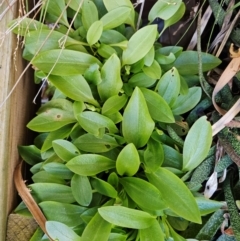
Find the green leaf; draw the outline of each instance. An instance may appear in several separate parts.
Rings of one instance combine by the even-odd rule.
[[[198,57],[198,53],[195,51],[185,51],[180,54],[180,55],[176,60],[174,63],[174,67],[177,68],[180,75],[189,75],[198,74],[199,69],[198,68],[199,62]],[[220,59],[210,54],[206,53],[202,53],[202,71],[204,72],[212,69],[219,65],[221,63]]]
[[[117,112],[122,109],[125,105],[128,99],[128,97],[124,94],[120,95],[115,95],[107,99],[105,103],[103,104],[102,109],[102,114],[104,115],[108,115],[113,114]]]
[[[140,160],[137,149],[133,143],[131,143],[127,145],[122,149],[117,158],[116,165],[116,167],[118,174],[122,176],[123,175],[132,176],[136,174],[139,168],[140,164]]]
[[[201,216],[203,216],[211,213],[216,211],[224,206],[224,203],[222,202],[220,202],[212,200],[202,197],[196,197],[196,201],[200,210]]]
[[[100,153],[109,151],[114,148],[118,146],[119,146],[114,137],[105,134],[100,138],[97,137],[91,134],[86,134],[82,135],[74,141],[74,145],[75,145],[81,150],[87,152],[96,153]]]
[[[119,59],[116,54],[113,54],[104,64],[101,70],[101,72],[102,82],[97,86],[98,90],[98,92],[102,100],[106,100],[112,96],[117,95],[122,87],[123,83],[121,79],[121,64]]]
[[[103,24],[103,28],[104,30],[111,29],[115,28],[126,22],[126,21],[129,16],[130,11],[131,13],[131,9],[130,7],[122,6],[121,7],[115,8],[110,11],[106,14],[99,20],[101,20]]]
[[[82,220],[78,217],[87,209],[78,205],[69,204],[51,201],[45,201],[40,203],[39,204],[39,205],[48,221],[57,221],[63,223],[71,227],[74,227],[79,225],[82,224]]]
[[[117,196],[117,192],[111,184],[109,184],[109,183],[97,178],[93,178],[91,181],[91,183],[93,187],[95,190],[103,195],[113,198],[116,198]]]
[[[54,174],[49,173],[45,171],[40,171],[38,172],[32,176],[32,179],[34,183],[52,183],[65,184],[65,183],[64,179],[54,175]]]
[[[58,139],[60,140],[57,140],[53,141],[53,148],[55,152],[63,161],[67,162],[74,157],[79,155],[80,153],[77,147],[70,142],[66,140]]]
[[[55,108],[49,108],[49,109],[32,119],[27,125],[28,128],[34,131],[39,132],[45,132],[54,131],[68,124],[76,122],[76,120],[72,112],[59,109]]]
[[[150,87],[154,85],[156,81],[156,79],[154,79],[146,75],[145,73],[141,72],[136,74],[135,74],[129,79],[128,84],[133,87],[146,87],[146,88]]]
[[[182,168],[183,157],[182,156],[178,151],[167,145],[163,145],[164,155],[164,161],[162,165],[162,166],[175,168],[181,170]]]
[[[58,176],[64,179],[71,179],[73,175],[73,174],[63,163],[51,162],[49,163],[47,163],[42,166],[43,170],[44,170],[50,173],[56,175],[54,176]]]
[[[149,67],[150,66],[153,64],[154,59],[155,55],[155,52],[154,45],[147,54],[146,56],[145,54],[144,61],[144,65]]]
[[[155,123],[154,122],[151,117],[149,113],[148,108],[143,95],[141,91],[138,87],[136,87],[124,111],[122,125],[122,129],[123,135],[125,139],[128,143],[133,143],[137,148],[142,147],[146,144],[150,137],[154,128]]]
[[[98,11],[96,5],[95,6],[94,2],[88,0],[84,0],[81,8],[82,18],[82,23],[85,29],[88,30],[93,23],[99,20],[98,17]]]
[[[148,16],[148,20],[151,22],[153,22],[156,17],[157,19],[157,17],[164,20],[168,19],[175,14],[176,14],[182,2],[182,0],[171,0],[167,1],[157,1],[151,9]]]
[[[145,207],[149,210],[156,211],[165,209],[167,207],[163,200],[162,195],[156,187],[150,183],[142,179],[133,177],[126,177],[120,179],[120,183],[123,185],[124,189],[132,200],[144,210]]]
[[[28,164],[32,166],[43,161],[41,156],[41,152],[35,145],[31,145],[29,146],[18,146],[18,151],[22,159],[28,163]]]
[[[190,191],[180,178],[179,179],[176,175],[169,171],[164,168],[160,167],[156,172],[152,173],[146,173],[147,177],[152,184],[156,186],[163,195],[162,197],[165,201],[166,205],[168,205],[171,210],[181,217],[193,222],[201,223],[200,211],[199,210],[195,199]]]
[[[180,90],[180,77],[176,68],[174,66],[173,68],[165,73],[162,77],[158,83],[157,88],[158,88],[158,92],[165,100],[170,106],[175,102],[179,94]]]
[[[153,45],[156,39],[157,35],[157,25],[151,25],[144,27],[137,31],[130,39],[126,50],[123,51],[122,60],[122,65],[129,65],[135,63],[144,57],[149,52]]]
[[[172,111],[174,115],[180,115],[185,113],[194,108],[200,100],[201,98],[202,92],[201,87],[191,87],[193,88],[189,88],[189,90],[187,94],[185,95],[180,94],[176,99],[174,103],[171,106]]]
[[[160,226],[160,225],[157,220],[154,220],[153,224],[149,227],[145,229],[141,229],[139,230],[140,236],[140,240],[143,241],[163,241],[165,240],[164,236],[165,236]]]
[[[92,24],[89,29],[87,33],[87,41],[91,47],[93,45],[96,43],[97,43],[101,36],[103,31],[103,25],[101,21],[97,21],[93,23]]]
[[[70,228],[66,225],[62,223],[54,221],[47,221],[46,224],[46,229],[48,234],[53,240],[64,241],[80,241],[82,240],[80,236],[79,236]]]
[[[84,78],[89,82],[87,83],[97,85],[102,81],[101,77],[101,74],[99,70],[99,66],[98,64],[94,64],[92,65],[85,71],[84,76]]]
[[[117,133],[118,131],[117,127],[115,125],[112,120],[107,117],[100,114],[96,112],[88,111],[84,111],[86,112],[80,113],[81,114],[77,115],[77,119],[81,127],[86,131],[96,136],[102,136],[101,133],[102,129],[104,132],[106,127],[110,133]]]
[[[128,208],[120,206],[108,206],[106,207],[102,207],[98,209],[99,214],[108,222],[118,226],[123,227],[137,229],[142,229],[147,228],[152,225],[155,219],[155,217],[154,217],[149,214],[145,212]]]
[[[109,236],[111,231],[112,225],[112,224],[104,220],[99,214],[100,213],[96,213],[89,223],[87,225],[84,230],[82,234],[82,240],[85,241],[108,241]]]
[[[76,101],[83,101],[97,106],[99,105],[97,101],[93,97],[91,89],[89,85],[82,75],[64,76],[59,76],[49,75],[48,80],[65,95],[70,98]]]
[[[109,237],[108,241],[126,241],[127,237],[126,235],[115,233],[111,233]]]
[[[151,66],[144,66],[143,68],[143,72],[148,76],[153,79],[160,79],[162,72],[161,68],[157,61],[155,60],[154,60]]]
[[[115,49],[109,45],[103,44],[101,44],[99,48],[98,46],[97,52],[100,56],[106,59],[110,58],[113,54],[117,55],[117,53]]]
[[[72,178],[71,183],[71,187],[73,195],[77,202],[82,206],[89,206],[92,200],[92,189],[88,177],[75,174]]]
[[[164,154],[163,147],[161,143],[151,138],[150,138],[147,144],[147,147],[145,151],[144,152],[144,162],[146,169],[147,172],[153,172],[161,166],[163,162],[164,158]]]
[[[116,164],[115,161],[103,156],[95,154],[83,154],[81,155],[76,157],[69,161],[66,165],[71,171],[80,175],[87,176],[92,176],[107,170],[114,168]]]
[[[101,65],[100,61],[96,58],[89,54],[83,53],[78,51],[63,49],[57,50],[59,49],[55,49],[51,50],[45,51],[38,55],[33,59],[32,64],[37,68],[41,70],[46,73],[50,73],[54,75],[63,76],[75,75],[84,74],[85,71],[93,64],[98,64],[100,67]]]
[[[76,201],[75,200],[72,194],[71,188],[65,185],[53,183],[36,183],[29,185],[29,186],[32,191],[32,194],[36,197],[39,202],[44,201],[53,201],[65,203],[73,203]]]
[[[141,88],[141,90],[143,94],[147,104],[149,112],[152,118],[157,121],[167,123],[174,123],[175,121],[173,114],[168,104],[167,103],[160,95],[153,91],[145,88]]]
[[[212,128],[210,122],[207,121],[205,116],[202,117],[196,121],[190,129],[187,135],[184,143],[183,152],[183,170],[186,171],[192,170],[198,166],[206,157],[210,149],[212,141]]]
[[[112,44],[122,42],[127,40],[126,37],[117,31],[115,30],[110,29],[108,30],[104,30],[101,36],[100,41],[101,43],[108,44]]]

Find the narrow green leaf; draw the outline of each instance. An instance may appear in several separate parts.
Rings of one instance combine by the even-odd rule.
[[[210,122],[207,121],[205,116],[202,117],[196,121],[190,129],[184,143],[183,152],[183,170],[186,171],[192,170],[198,166],[206,157],[210,149],[210,148],[212,141],[212,130]]]
[[[112,160],[103,156],[95,154],[83,154],[81,155],[76,157],[69,161],[66,165],[71,171],[80,175],[87,176],[92,176],[104,171],[114,168],[116,164],[115,161]]]
[[[145,207],[148,210],[156,211],[166,209],[164,208],[168,208],[163,200],[162,195],[158,189],[155,186],[148,182],[142,179],[133,177],[126,177],[120,179],[120,183],[123,185],[124,189],[133,201],[143,209],[143,211]]]
[[[154,220],[153,224],[149,227],[145,229],[141,229],[139,230],[140,236],[140,240],[143,241],[163,241],[165,240],[164,236],[165,236],[160,225],[157,220]]]
[[[164,168],[160,167],[156,172],[152,173],[146,173],[147,177],[152,184],[156,186],[163,195],[162,197],[171,210],[181,217],[193,222],[201,223],[200,211],[199,210],[195,199],[190,191],[180,178],[179,178],[174,174]]]
[[[160,95],[153,91],[145,88],[141,88],[141,90],[143,94],[147,104],[149,112],[152,118],[157,121],[167,123],[174,123],[175,121],[173,114],[168,104],[167,103]]]
[[[200,210],[201,216],[203,216],[211,213],[216,211],[224,206],[224,203],[222,202],[217,201],[208,199],[204,197],[196,197],[196,201]]]
[[[28,163],[28,164],[32,166],[43,161],[41,156],[41,152],[35,145],[31,145],[29,146],[18,146],[18,151],[22,159]]]
[[[65,184],[65,180],[64,179],[57,176],[53,174],[49,173],[45,171],[40,171],[36,173],[32,176],[32,179],[35,184],[36,183],[50,183]]]
[[[145,212],[128,208],[120,206],[108,206],[106,207],[102,207],[98,209],[99,214],[108,222],[118,226],[123,227],[137,229],[142,229],[147,228],[152,225],[155,219],[155,217],[154,217],[149,214]]]
[[[112,96],[117,95],[122,87],[123,83],[121,79],[121,64],[119,59],[116,54],[113,54],[104,64],[101,70],[101,73],[102,81],[98,86],[97,85],[99,94],[102,100],[106,100]]]
[[[182,169],[182,165],[183,159],[182,154],[178,153],[180,152],[171,147],[167,145],[163,145],[164,155],[164,161],[162,165],[162,166],[166,167],[170,167],[175,168],[180,170]]]
[[[191,87],[193,88],[189,88],[189,90],[187,94],[185,95],[180,94],[176,99],[174,103],[171,106],[172,111],[174,115],[180,115],[185,113],[192,109],[197,105],[201,98],[202,92],[201,87]]]
[[[72,178],[71,183],[71,187],[73,195],[77,202],[82,206],[89,206],[92,200],[92,189],[88,177],[75,174]]]
[[[150,50],[152,48],[157,36],[157,25],[150,25],[145,27],[144,27],[139,30],[130,38],[127,49],[123,51],[122,60],[122,65],[129,65],[135,63],[144,57]]]
[[[77,147],[70,142],[66,140],[58,139],[60,140],[57,140],[53,141],[53,148],[55,152],[63,161],[67,162],[74,157],[79,155],[80,153],[80,152]]]
[[[117,172],[122,176],[123,175],[132,176],[136,174],[139,168],[140,164],[140,160],[137,149],[133,143],[131,143],[127,145],[122,149],[117,158],[116,165]]]
[[[78,205],[69,204],[51,201],[45,201],[40,203],[39,204],[39,205],[48,221],[57,221],[63,223],[71,227],[74,227],[79,225],[82,224],[82,220],[78,217],[87,209]]]
[[[46,224],[46,229],[48,233],[48,234],[53,240],[64,241],[80,241],[82,240],[80,236],[79,236],[70,228],[66,225],[62,223],[54,221],[47,221]]]
[[[150,137],[154,128],[154,122],[151,117],[149,113],[148,108],[143,95],[141,91],[138,87],[136,87],[124,111],[122,125],[122,129],[123,135],[125,139],[128,143],[133,143],[137,148],[142,147],[146,144]]]
[[[54,75],[63,76],[75,75],[84,74],[85,71],[93,64],[97,64],[101,67],[101,64],[98,59],[89,54],[84,53],[77,51],[64,49],[57,50],[59,49],[55,49],[51,50],[45,51],[36,56],[32,62],[33,65],[37,68],[41,70],[46,73],[50,73]]]
[[[64,179],[71,179],[73,175],[73,174],[63,163],[51,162],[49,163],[47,163],[42,166],[43,169],[48,172],[55,175],[56,176],[58,176]]]
[[[103,25],[101,21],[97,21],[93,23],[92,24],[89,29],[87,33],[87,41],[89,44],[91,46],[98,42],[98,41],[100,38],[102,34],[103,29]]]
[[[101,36],[100,41],[101,43],[108,44],[112,44],[122,42],[127,40],[127,38],[119,32],[115,30],[110,29],[108,30],[104,30]]]
[[[150,66],[153,64],[154,59],[155,55],[155,51],[154,46],[153,46],[144,58],[144,65],[149,67]]]

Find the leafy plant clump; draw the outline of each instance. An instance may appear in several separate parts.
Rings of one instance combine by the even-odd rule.
[[[184,51],[181,47],[171,46],[163,47],[157,41],[159,34],[157,25],[151,23],[157,18],[164,19],[164,29],[177,22],[184,14],[185,6],[181,0],[157,1],[149,13],[147,26],[137,29],[138,16],[130,0],[65,1],[61,0],[43,1],[41,16],[44,22],[24,18],[13,31],[23,36],[25,45],[23,53],[23,57],[31,62],[35,70],[35,81],[39,83],[43,79],[47,80],[53,92],[52,98],[38,110],[37,116],[28,123],[27,128],[40,133],[31,146],[19,146],[19,152],[23,159],[31,166],[33,184],[29,185],[31,192],[47,219],[46,228],[51,239],[78,241],[137,240],[184,240],[179,233],[187,228],[191,222],[201,224],[201,217],[215,211],[221,207],[221,203],[206,199],[199,193],[199,187],[186,185],[189,175],[208,155],[212,140],[212,127],[204,116],[197,120],[190,128],[184,119],[190,110],[198,104],[203,95],[198,76],[198,54],[194,51]],[[220,63],[219,59],[209,54],[202,53],[202,71],[208,71]],[[44,240],[35,238],[42,235],[39,229],[31,240]],[[55,23],[53,28],[49,23]]]

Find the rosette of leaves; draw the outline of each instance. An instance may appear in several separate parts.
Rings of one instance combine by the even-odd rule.
[[[179,126],[183,119],[183,115],[195,107],[200,100],[202,93],[198,78],[198,60],[197,53],[193,51],[185,51],[180,47],[163,47],[156,41],[159,35],[157,25],[151,24],[156,17],[164,20],[164,29],[178,21],[183,15],[185,7],[181,0],[159,1],[155,4],[149,14],[149,25],[136,29],[137,15],[130,0],[65,1],[61,0],[45,1],[42,8],[45,18],[45,22],[25,18],[13,32],[23,35],[25,44],[23,57],[31,62],[35,70],[35,81],[45,78],[54,89],[54,94],[51,100],[42,106],[37,112],[37,116],[28,123],[27,128],[40,133],[31,146],[19,146],[19,152],[23,159],[31,165],[32,179],[34,183],[30,185],[32,193],[48,220],[46,227],[52,239],[65,240],[99,241],[116,240],[185,240],[176,232],[185,230],[190,222],[201,223],[201,217],[218,209],[222,204],[200,198],[200,194],[189,189],[181,178],[185,173],[194,169],[206,158],[212,142],[211,126],[205,117],[200,118],[190,129]],[[216,57],[202,53],[203,70],[208,71],[221,62]],[[52,29],[45,23],[57,21],[59,25]],[[42,233],[38,230],[32,240],[40,240]],[[181,143],[179,135],[187,135]]]

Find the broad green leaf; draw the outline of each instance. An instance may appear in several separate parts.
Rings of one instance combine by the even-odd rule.
[[[117,192],[111,184],[109,184],[109,183],[97,178],[93,178],[91,181],[92,186],[95,190],[103,195],[113,198],[116,198],[117,196]]]
[[[168,55],[164,55],[159,53],[159,51],[157,51],[155,55],[155,58],[160,65],[165,65],[172,64],[176,59],[175,55],[172,52]]]
[[[44,112],[40,114],[31,120],[27,125],[28,128],[35,131],[40,132],[45,132],[54,131],[68,124],[76,122],[76,120],[72,112],[56,108],[49,108]]]
[[[74,101],[73,106],[73,110],[75,118],[77,119],[77,115],[81,113],[85,110],[88,105],[89,104],[86,104],[82,101]],[[94,106],[93,108],[95,108]]]
[[[93,23],[99,20],[98,17],[98,11],[96,6],[93,1],[88,0],[84,0],[81,9],[82,18],[82,22],[85,29],[88,30]]]
[[[217,201],[208,199],[204,197],[196,197],[196,201],[200,210],[201,216],[203,216],[211,213],[216,211],[224,206],[224,203],[222,202]]]
[[[95,153],[99,153],[106,152],[118,146],[119,146],[114,137],[112,137],[106,134],[103,135],[102,138],[99,138],[91,134],[85,134],[83,135],[82,135],[74,141],[74,145],[75,145],[81,150],[87,152]]]
[[[77,119],[81,127],[86,131],[96,136],[102,136],[101,133],[102,129],[104,132],[106,127],[110,133],[117,133],[118,131],[117,127],[115,125],[112,120],[107,117],[100,114],[96,112],[88,111],[84,111],[84,112],[77,115]]]
[[[87,41],[89,44],[91,46],[98,42],[99,38],[100,39],[103,29],[103,25],[101,21],[97,21],[93,23],[92,24],[89,29],[87,33]]]
[[[68,4],[69,7],[76,11],[79,11],[79,6],[82,2],[82,0],[65,0],[65,3]]]
[[[46,73],[50,73],[54,75],[63,76],[75,75],[84,74],[85,71],[93,64],[97,64],[101,67],[101,64],[98,59],[89,54],[83,53],[78,51],[63,49],[57,50],[59,49],[54,49],[52,50],[44,51],[38,55],[33,59],[32,64],[37,68],[41,70]]]
[[[184,231],[188,228],[189,224],[189,221],[186,220],[180,217],[176,217],[168,215],[167,219],[168,223],[172,226],[171,227],[178,231]]]
[[[37,114],[40,114],[46,112],[50,109],[55,108],[70,112],[73,112],[73,103],[70,101],[63,98],[58,98],[60,99],[53,99],[49,101],[43,105],[38,109]]]
[[[61,222],[71,227],[74,227],[79,225],[82,224],[82,220],[78,217],[87,209],[78,205],[69,204],[51,201],[45,201],[40,203],[39,204],[39,205],[48,221],[49,220]]]
[[[128,99],[126,95],[124,94],[120,95],[115,95],[107,99],[105,103],[103,104],[102,109],[102,114],[105,115],[113,114],[117,112],[122,109],[125,105]]]
[[[61,16],[59,23],[61,23],[65,25],[65,26],[69,26],[69,24],[67,18],[67,14],[65,6],[65,1],[63,0],[46,0],[45,3],[44,5],[43,3],[43,8],[45,8],[47,12],[47,13],[51,14],[52,18],[53,16],[55,21]]]
[[[110,11],[106,14],[100,19],[102,21],[103,25],[103,29],[105,30],[109,29],[113,29],[117,27],[126,22],[126,21],[129,16],[130,11],[131,13],[131,9],[130,7],[122,6],[121,7],[115,8]]]
[[[77,202],[82,206],[89,206],[92,200],[92,189],[88,177],[75,174],[72,178],[71,183],[71,187],[73,195]]]
[[[166,123],[174,123],[175,121],[173,114],[168,104],[167,103],[160,95],[153,91],[145,88],[141,88],[141,90],[143,94],[147,104],[149,112],[151,116],[154,120]]]
[[[120,179],[120,183],[123,185],[124,189],[131,199],[144,210],[144,208],[155,211],[160,210],[167,208],[166,204],[163,200],[162,195],[158,189],[152,184],[142,179],[133,177],[126,177]]]
[[[127,40],[126,37],[119,32],[115,30],[110,29],[108,30],[104,30],[101,36],[100,41],[101,43],[108,44],[112,44],[122,42]]]
[[[157,187],[162,194],[162,198],[172,211],[181,217],[193,222],[201,223],[200,211],[199,210],[195,199],[190,191],[181,179],[176,176],[176,175],[169,171],[164,168],[160,167],[156,172],[152,173],[145,173],[150,182]]]
[[[158,88],[158,92],[165,100],[170,106],[175,102],[179,94],[180,90],[180,77],[176,68],[174,66],[173,68],[165,73],[162,77],[158,83],[157,88]]]
[[[81,155],[76,157],[69,161],[66,165],[70,170],[77,174],[85,176],[92,176],[107,170],[114,168],[116,164],[115,161],[103,156],[95,154],[83,154]]]
[[[97,50],[97,53],[102,57],[106,59],[110,58],[111,56],[115,54],[116,56],[117,54],[117,53],[115,49],[109,45],[104,44],[100,44],[100,45]]]
[[[156,79],[154,79],[146,75],[145,73],[141,72],[136,74],[135,74],[129,79],[128,84],[132,86],[133,87],[137,87],[135,86],[142,87],[146,87],[146,88],[150,87],[154,85],[156,81]]]
[[[140,236],[140,240],[143,241],[165,241],[164,234],[160,225],[157,220],[154,220],[153,224],[149,227],[145,229],[141,229],[139,230]]]
[[[56,176],[58,176],[64,179],[71,179],[73,175],[73,174],[63,163],[51,162],[49,163],[47,163],[42,166],[43,169],[48,172],[55,175]]]
[[[140,164],[140,160],[137,149],[133,143],[131,143],[127,145],[122,149],[117,158],[116,165],[116,167],[118,174],[122,176],[123,175],[132,176],[136,174],[139,168]]]
[[[197,105],[201,98],[202,92],[201,88],[199,87],[191,87],[193,88],[189,88],[189,90],[187,94],[185,95],[180,94],[176,99],[174,103],[171,106],[172,111],[174,115],[180,115],[185,113],[192,109]]]
[[[111,97],[118,94],[123,85],[123,83],[121,79],[121,64],[119,58],[114,53],[104,64],[101,70],[101,74],[102,82],[97,86],[98,90],[98,92],[102,100],[106,100]]]
[[[182,2],[182,0],[171,0],[167,1],[157,1],[151,9],[148,16],[148,20],[153,23],[154,19],[159,18],[165,20],[169,19],[171,17],[175,14],[176,14]]]
[[[168,226],[168,227],[170,231],[170,235],[174,241],[186,241],[186,239],[181,236],[169,225]]]
[[[154,45],[147,54],[146,56],[145,54],[144,61],[144,65],[149,67],[150,66],[153,64],[154,59],[155,55],[155,52]]]
[[[80,236],[79,236],[70,228],[66,225],[62,223],[55,221],[47,221],[46,224],[46,229],[48,233],[48,234],[53,240],[64,241],[80,241],[82,240]]]
[[[147,66],[143,67],[143,72],[148,76],[153,79],[160,79],[162,72],[161,68],[159,64],[156,60],[154,60],[151,66]]]
[[[122,129],[123,135],[125,139],[128,143],[133,143],[137,148],[142,147],[147,143],[152,133],[155,124],[150,115],[148,109],[146,102],[143,95],[141,91],[138,87],[136,87],[124,111],[122,125]]]
[[[127,236],[122,234],[116,233],[111,233],[109,237],[108,241],[126,241],[127,237]]]
[[[139,30],[130,38],[127,49],[123,51],[122,60],[122,65],[129,65],[135,63],[141,59],[149,52],[153,45],[156,39],[157,35],[157,25],[151,25],[144,27]]]
[[[52,84],[68,97],[76,101],[82,101],[87,102],[91,104],[96,105],[98,106],[98,102],[93,98],[92,92],[89,85],[82,75],[62,76],[58,76],[50,75],[48,78]]]
[[[182,154],[178,153],[180,152],[171,147],[167,145],[163,145],[164,155],[164,161],[162,165],[162,166],[166,167],[170,167],[175,168],[180,170],[182,169],[182,165],[183,159]]]
[[[53,141],[53,148],[55,152],[63,161],[67,162],[74,157],[79,155],[80,153],[80,152],[77,147],[70,142],[66,140],[58,139],[60,140],[57,140]]]
[[[43,161],[41,156],[41,152],[35,145],[31,145],[29,146],[18,146],[18,151],[22,159],[28,163],[28,164],[32,166]]]
[[[53,183],[35,183],[28,186],[32,191],[31,193],[37,198],[38,202],[45,201],[53,201],[65,203],[73,203],[76,201],[75,200],[72,194],[71,188],[65,185]]]
[[[99,214],[108,222],[118,226],[123,227],[137,229],[142,229],[147,228],[152,225],[155,219],[156,218],[145,212],[128,208],[120,206],[108,206],[106,207],[102,207],[98,209]]]
[[[198,74],[199,69],[198,68],[199,62],[198,57],[198,53],[195,51],[185,51],[180,54],[180,55],[176,60],[174,63],[174,67],[179,70],[178,71],[180,75],[189,75]],[[219,65],[221,63],[220,59],[210,54],[206,53],[201,53],[202,57],[202,71],[204,72],[212,69]]]
[[[183,168],[181,168],[185,171],[193,170],[195,168],[206,158],[211,146],[212,140],[212,130],[210,122],[207,121],[205,116],[202,117],[196,121],[190,129],[187,135],[184,143],[183,152]]]
[[[154,171],[161,166],[164,160],[164,152],[163,147],[161,143],[151,138],[150,138],[147,144],[147,147],[145,151],[144,152],[144,162],[146,169],[147,172],[151,172]]]
[[[99,70],[99,66],[98,64],[94,64],[92,65],[85,71],[84,76],[84,78],[89,82],[87,83],[97,85],[102,81],[101,77],[101,74]]]
[[[100,213],[96,213],[89,223],[87,225],[84,230],[82,234],[82,240],[85,241],[108,241],[109,236],[111,231],[112,225],[112,224],[104,220],[99,214]]]
[[[44,152],[48,150],[52,147],[52,142],[57,139],[63,139],[69,136],[69,135],[72,130],[73,125],[71,124],[64,126],[59,129],[55,131],[50,132],[47,136],[42,146],[41,151],[42,152]]]
[[[65,184],[65,183],[64,179],[57,176],[53,174],[49,173],[45,171],[40,171],[36,173],[32,176],[32,179],[35,184],[36,183],[52,183]]]

